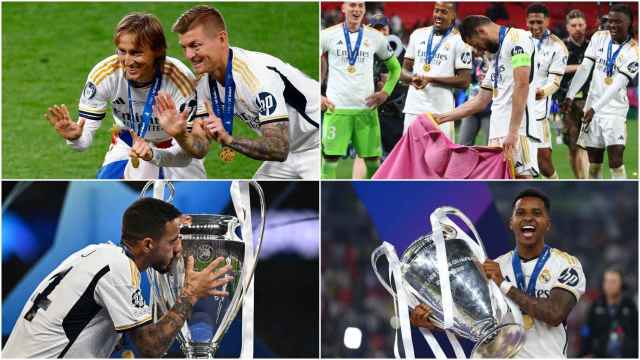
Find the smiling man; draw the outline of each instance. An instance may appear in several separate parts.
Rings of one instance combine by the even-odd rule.
[[[546,195],[535,189],[527,189],[518,194],[514,200],[509,226],[514,235],[516,244],[515,249],[499,257],[494,261],[488,259],[482,266],[488,279],[492,280],[499,286],[503,293],[517,304],[523,313],[523,325],[526,331],[525,344],[515,357],[521,358],[553,358],[566,357],[567,342],[566,321],[569,314],[585,291],[586,279],[581,264],[578,259],[566,253],[551,247],[545,243],[545,236],[551,227],[550,210],[550,201]],[[430,309],[423,304],[411,313],[411,321],[414,326],[433,328],[433,324],[429,321]]]
[[[186,66],[176,59],[166,56],[167,45],[161,23],[154,15],[143,13],[132,13],[125,16],[117,25],[113,40],[118,53],[108,57],[97,64],[89,74],[79,102],[79,118],[77,122],[72,121],[66,105],[50,107],[45,115],[58,134],[65,139],[70,147],[77,151],[84,151],[92,144],[94,136],[106,116],[107,108],[111,104],[114,127],[110,146],[103,163],[97,174],[97,178],[110,179],[147,179],[152,178],[185,179],[206,178],[202,160],[194,159],[179,146],[162,128],[152,112],[156,93],[163,91],[190,116],[195,112],[194,84],[195,78]]]

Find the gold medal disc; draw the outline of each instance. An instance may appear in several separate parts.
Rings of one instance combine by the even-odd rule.
[[[499,97],[498,96],[498,89],[494,88],[493,91],[493,96],[492,94],[493,98]]]
[[[229,147],[228,146],[224,146],[220,149],[219,154],[219,158],[223,161],[227,163],[228,163],[234,160],[235,156],[235,151]]]
[[[525,329],[526,330],[527,330],[533,327],[534,323],[534,322],[533,318],[529,315],[527,314],[523,314],[523,325]]]
[[[609,76],[607,76],[604,81],[606,85],[611,85],[613,82],[613,78]]]
[[[138,157],[132,156],[130,157],[132,166],[137,169],[139,167],[140,163],[140,159]]]
[[[356,69],[354,65],[348,65],[347,68],[347,72],[350,74],[354,74],[356,71]]]
[[[426,63],[425,63],[423,67],[423,68],[425,72],[429,72],[431,67],[430,64]]]

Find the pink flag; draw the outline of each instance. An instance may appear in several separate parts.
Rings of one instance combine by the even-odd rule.
[[[503,155],[502,148],[474,146],[470,147],[455,144],[443,134],[429,114],[423,114],[418,117],[408,129],[407,133],[402,137],[374,175],[373,179],[508,179],[513,178],[513,168]]]

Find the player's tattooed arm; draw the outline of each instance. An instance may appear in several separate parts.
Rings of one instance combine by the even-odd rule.
[[[573,308],[576,304],[576,299],[574,295],[568,291],[560,288],[552,288],[549,298],[537,298],[529,296],[514,286],[506,294],[512,300],[525,312],[534,318],[542,321],[552,326],[557,326],[562,323],[566,319]]]
[[[204,121],[200,119],[193,120],[192,132],[185,132],[175,135],[176,140],[182,148],[196,158],[201,159],[205,157],[209,150],[209,141],[204,128]]]
[[[156,323],[151,325],[138,327],[132,330],[129,334],[141,352],[143,357],[160,358],[168,349],[174,340],[177,333],[182,327],[186,320],[190,318],[193,306],[188,296],[183,295],[177,298],[175,306]]]
[[[235,150],[240,152],[251,158],[259,160],[276,161],[286,161],[289,151],[288,124],[287,120],[278,122],[266,124],[261,127],[262,136],[254,140],[243,138],[233,138],[228,145]]]

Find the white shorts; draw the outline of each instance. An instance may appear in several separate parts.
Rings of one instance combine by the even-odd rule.
[[[455,122],[447,122],[438,126],[441,131],[453,142],[455,142]],[[420,114],[415,114],[405,113],[404,117],[404,121],[403,134],[405,134],[410,126],[416,119]]]
[[[277,179],[293,179],[318,180],[320,177],[320,149],[317,147],[308,150],[294,153],[289,153],[287,158],[284,162],[270,161],[264,161],[254,176],[254,179],[262,180]]]
[[[552,138],[550,126],[551,119],[547,118],[543,120],[538,121],[539,125],[541,125],[542,129],[542,141],[538,144],[538,148],[546,148],[551,149],[552,147]]]
[[[537,158],[537,152],[538,144],[531,141],[527,136],[519,135],[518,145],[515,149],[514,165],[515,173],[516,175],[525,176],[531,176],[535,177],[539,174]],[[489,139],[489,146],[501,146],[505,137],[498,137],[500,138]]]
[[[626,145],[627,134],[626,131],[626,118],[622,116],[618,116],[606,115],[602,116],[594,115],[592,120],[586,127],[583,122],[577,144],[585,149],[586,147],[602,149],[612,145]]]

